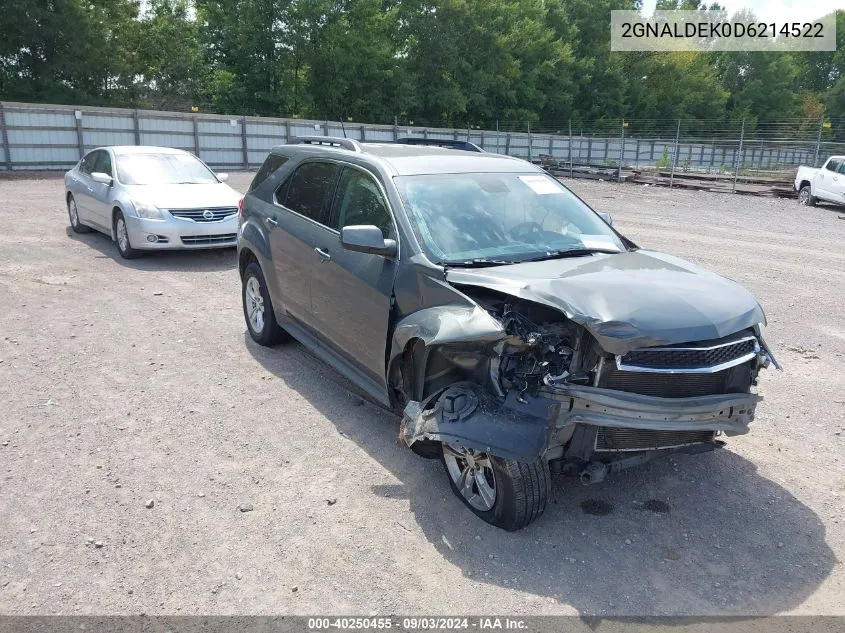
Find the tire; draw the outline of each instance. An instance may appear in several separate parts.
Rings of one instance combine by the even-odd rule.
[[[126,227],[125,220],[122,212],[118,211],[114,215],[114,232],[117,243],[119,254],[125,259],[133,259],[138,257],[141,253],[136,249],[132,247]]]
[[[551,487],[551,481],[548,463],[539,458],[533,462],[523,462],[477,453],[473,456],[476,466],[475,472],[483,471],[482,476],[494,493],[493,499],[489,499],[489,492],[482,494],[483,486],[476,477],[471,483],[473,498],[463,492],[459,484],[461,478],[456,478],[455,465],[461,467],[461,458],[467,455],[467,451],[459,451],[444,443],[442,458],[453,492],[476,516],[493,525],[507,531],[516,531],[525,527],[540,517],[545,510]]]
[[[242,280],[242,301],[245,321],[251,338],[260,345],[270,347],[289,340],[290,336],[277,323],[264,276],[260,267],[254,260],[245,269]]]
[[[805,206],[808,206],[812,207],[817,205],[817,199],[811,193],[811,189],[809,185],[806,185],[800,189],[798,195],[799,203]]]
[[[67,196],[67,205],[70,224],[73,231],[78,234],[89,233],[93,229],[81,223],[79,219],[78,210],[75,200],[72,194]]]

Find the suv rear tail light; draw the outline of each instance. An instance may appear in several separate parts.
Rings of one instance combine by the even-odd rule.
[[[238,216],[239,218],[243,218],[244,212],[244,200],[242,197],[238,202]]]

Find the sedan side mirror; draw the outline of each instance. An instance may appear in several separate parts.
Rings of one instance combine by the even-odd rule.
[[[605,223],[612,227],[613,224],[613,219],[611,215],[607,213],[603,212],[599,212],[598,215],[603,219]]]
[[[217,179],[221,182],[226,182],[229,178],[229,174],[227,173],[217,173],[216,175]]]
[[[390,258],[395,256],[397,252],[397,241],[383,238],[381,229],[373,225],[355,225],[342,227],[340,239],[343,248],[352,251],[374,254]]]
[[[107,174],[100,172],[92,172],[91,175],[91,179],[95,182],[111,186],[113,182],[112,177]]]

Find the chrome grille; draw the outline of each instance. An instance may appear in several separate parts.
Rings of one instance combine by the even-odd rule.
[[[230,243],[234,245],[236,241],[236,236],[235,232],[230,234],[205,235],[195,236],[181,236],[181,241],[186,245],[196,246],[203,245],[226,244]]]
[[[170,209],[169,212],[175,217],[182,219],[191,220],[197,222],[214,222],[223,220],[233,215],[237,214],[237,207],[225,207],[221,208],[208,208],[186,209]]]
[[[711,441],[715,438],[715,431],[664,431],[658,430],[606,427],[599,427],[596,434],[595,451],[631,451],[670,448]]]
[[[622,370],[635,371],[678,372],[698,372],[717,371],[749,361],[758,353],[759,347],[756,338],[752,336],[740,337],[714,343],[695,343],[661,347],[639,348],[617,357],[617,367]]]

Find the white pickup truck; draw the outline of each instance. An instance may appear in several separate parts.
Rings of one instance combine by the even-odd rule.
[[[800,166],[797,173],[794,186],[798,194],[799,201],[802,205],[813,206],[819,201],[830,202],[838,204],[845,204],[845,156],[831,156],[821,168],[816,168]]]

